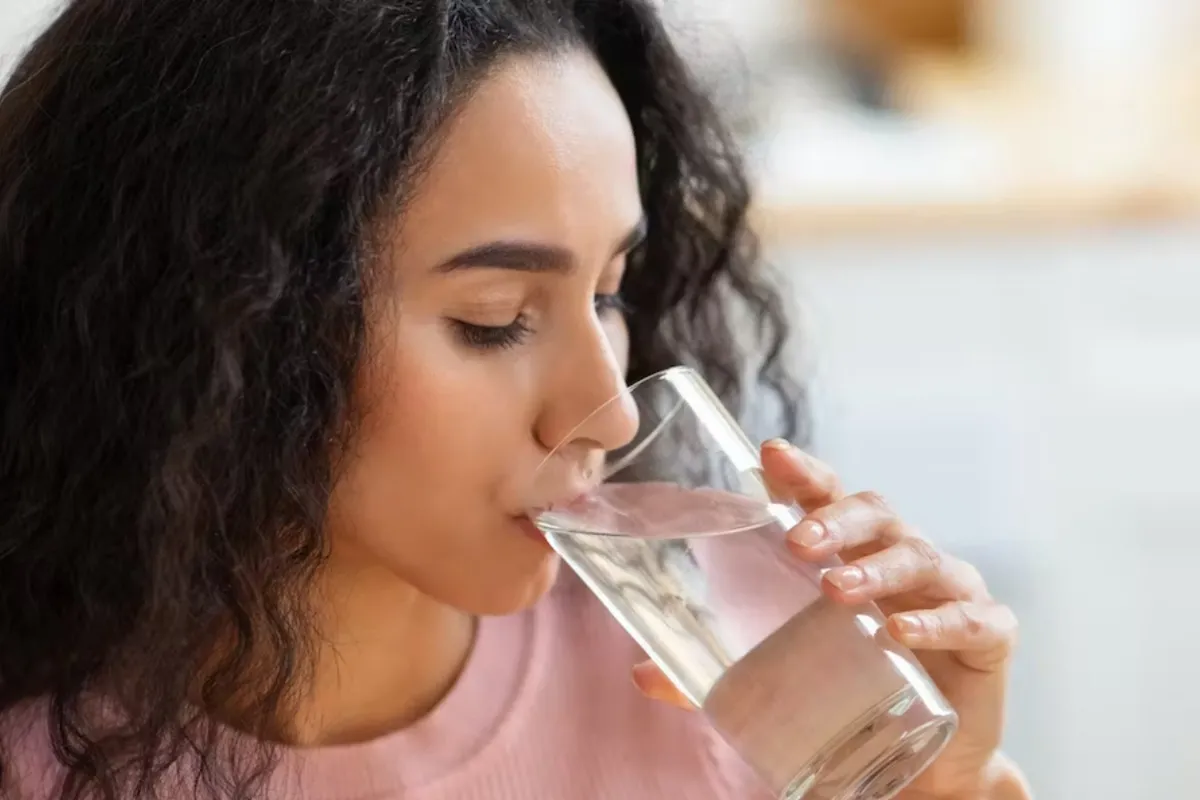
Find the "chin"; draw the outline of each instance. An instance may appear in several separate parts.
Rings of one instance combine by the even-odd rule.
[[[521,612],[531,607],[547,594],[556,582],[561,566],[561,559],[551,551],[542,557],[534,572],[528,572],[505,579],[495,573],[486,585],[481,583],[469,601],[455,604],[469,613],[486,616],[501,616]]]

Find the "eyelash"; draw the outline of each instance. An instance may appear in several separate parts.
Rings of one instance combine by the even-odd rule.
[[[511,348],[521,344],[532,331],[524,314],[520,314],[512,323],[502,326],[479,326],[459,320],[453,321],[464,344],[470,347],[481,350],[498,350]],[[628,312],[628,306],[619,294],[602,294],[594,296],[594,306],[599,313],[616,312],[623,316]]]
[[[510,324],[503,326],[480,326],[457,320],[453,321],[464,344],[470,347],[481,350],[494,350],[511,348],[521,343],[531,331],[523,313]]]

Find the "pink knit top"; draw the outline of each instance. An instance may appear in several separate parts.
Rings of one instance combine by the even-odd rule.
[[[413,726],[362,745],[288,751],[271,784],[268,796],[274,800],[644,800],[667,798],[730,800],[770,800],[740,760],[707,726],[702,716],[643,699],[630,682],[630,667],[643,657],[635,644],[573,577],[565,574],[553,591],[529,612],[481,620],[474,649],[456,685],[438,707]],[[4,726],[8,789],[20,800],[56,799],[61,772],[50,753],[43,723],[27,715]]]

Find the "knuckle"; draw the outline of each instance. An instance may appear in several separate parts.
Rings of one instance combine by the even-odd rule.
[[[882,544],[889,547],[910,538],[917,538],[910,526],[898,519],[893,517],[880,527],[878,538]]]
[[[870,560],[870,568],[874,577],[874,582],[880,591],[887,593],[903,591],[910,587],[914,582],[914,570],[906,563],[880,558]]]
[[[868,585],[886,590],[896,582],[894,571],[885,565],[864,561],[855,562],[857,567],[861,570]]]
[[[884,497],[877,492],[868,490],[868,491],[859,492],[855,496],[859,501],[868,506],[875,509],[891,513],[890,507]]]
[[[918,560],[926,565],[931,571],[937,571],[941,569],[945,557],[938,548],[927,540],[918,536],[911,536],[905,540],[906,545]]]
[[[840,479],[834,470],[823,462],[813,460],[811,474],[815,484],[829,497],[840,497],[842,493]]]
[[[909,584],[920,577],[922,570],[922,565],[905,550],[893,548],[887,548],[872,556],[867,557],[864,561],[869,561],[876,565],[879,571],[888,584],[896,586]]]
[[[958,614],[959,618],[958,623],[962,630],[968,637],[973,638],[980,636],[986,629],[987,625],[979,612],[979,609],[971,604],[962,603],[958,605]]]

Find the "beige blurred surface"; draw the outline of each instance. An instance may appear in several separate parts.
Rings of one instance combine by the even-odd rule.
[[[865,191],[831,202],[819,193],[794,199],[784,189],[760,203],[755,212],[759,227],[771,241],[880,233],[1005,230],[1023,232],[1061,228],[1083,228],[1135,222],[1200,219],[1200,62],[1167,66],[1148,86],[1055,87],[1041,83],[1032,75],[982,60],[914,56],[907,59],[891,85],[899,107],[929,131],[944,127],[961,147],[973,147],[986,156],[964,165],[960,193],[939,192],[933,178],[924,187],[918,179],[909,180],[910,191],[882,202]],[[773,178],[791,187],[805,183],[805,174],[797,173]],[[793,149],[812,146],[802,135],[793,135]],[[786,148],[789,134],[783,131],[775,141],[776,148]],[[869,145],[863,146],[862,158],[873,157]]]

